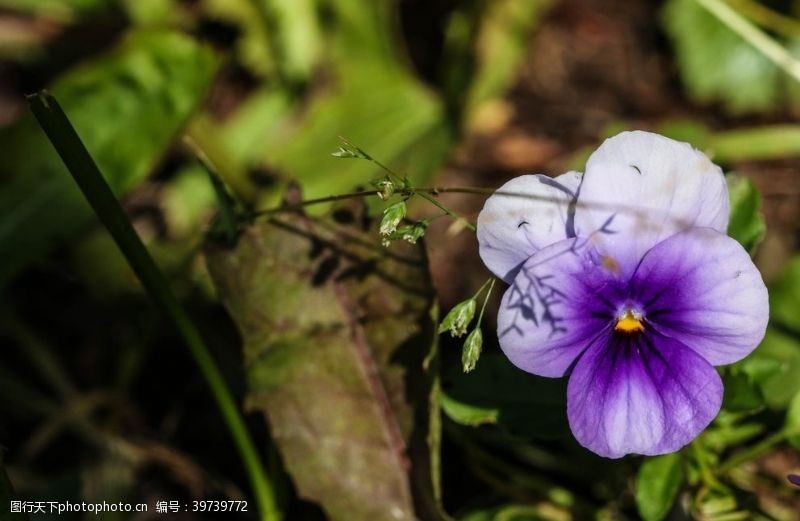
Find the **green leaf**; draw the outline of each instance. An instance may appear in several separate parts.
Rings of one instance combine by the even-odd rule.
[[[646,459],[640,468],[637,476],[635,498],[638,511],[645,521],[659,521],[665,518],[671,509],[684,480],[683,463],[681,453],[673,453]]]
[[[702,143],[712,153],[715,160],[723,163],[735,161],[755,161],[796,157],[800,156],[800,125],[771,125],[738,129],[715,133]]]
[[[566,419],[566,379],[554,379],[539,377],[526,373],[513,366],[505,357],[491,352],[481,356],[481,361],[472,372],[464,374],[459,366],[445,376],[444,390],[452,404],[461,404],[456,408],[446,406],[444,410],[455,422],[468,424],[488,423],[491,419],[502,430],[520,439],[551,439],[565,436],[569,431]],[[475,417],[468,419],[467,412]]]
[[[92,13],[110,7],[114,4],[114,0],[0,0],[0,8],[27,12],[38,17],[44,17],[65,22],[73,20],[75,17]]]
[[[714,16],[692,0],[669,0],[663,11],[665,28],[673,43],[681,76],[690,96],[702,103],[719,101],[731,113],[771,111],[798,102],[795,95],[790,100],[788,87],[793,81],[751,45],[729,29]]]
[[[800,333],[800,314],[797,313],[800,308],[800,255],[791,260],[790,262],[776,281],[770,285],[770,308],[771,318],[775,321],[797,333]]]
[[[208,264],[221,299],[238,325],[244,342],[249,409],[265,413],[286,466],[302,496],[318,502],[332,519],[440,518],[432,468],[436,468],[438,399],[431,348],[436,340],[435,322],[429,314],[433,295],[421,245],[399,243],[390,252],[380,246],[376,228],[366,233],[358,227],[338,227],[332,219],[315,219],[291,214],[245,230],[233,250],[208,246]],[[422,510],[415,515],[414,498]]]
[[[714,425],[702,433],[703,445],[716,452],[721,452],[729,447],[745,443],[753,439],[764,432],[765,426],[759,423],[748,423],[739,425],[728,424],[724,425]]]
[[[723,367],[721,373],[724,384],[724,398],[722,408],[731,412],[750,412],[755,411],[764,406],[764,399],[762,387],[757,380],[743,369],[748,366],[742,365],[734,364],[734,365]],[[779,369],[773,365],[773,368]]]
[[[797,393],[791,401],[787,410],[784,427],[789,443],[795,447],[800,449],[800,393]]]
[[[57,97],[116,194],[121,195],[138,185],[152,170],[185,122],[202,100],[216,70],[216,60],[211,51],[182,34],[162,30],[132,33],[110,54],[82,65],[57,80],[51,90]],[[0,154],[4,158],[0,174],[4,187],[0,195],[0,213],[5,216],[0,229],[0,287],[26,263],[41,256],[88,226],[93,218],[89,208],[55,152],[31,117],[25,117],[16,126],[0,134]]]
[[[337,67],[337,83],[330,91],[318,93],[304,109],[302,121],[270,135],[261,144],[265,163],[280,172],[301,182],[306,196],[312,198],[353,190],[354,186],[367,184],[383,171],[371,161],[344,161],[329,154],[337,145],[337,136],[342,135],[376,158],[402,174],[408,174],[414,183],[426,183],[444,159],[452,142],[444,122],[444,113],[441,103],[406,70],[380,62],[366,61],[362,63],[351,61]]]
[[[734,365],[743,367],[745,371],[753,372],[753,366],[770,367],[769,373],[760,378],[759,385],[766,405],[774,409],[785,408],[793,397],[800,391],[800,341],[793,336],[781,331],[775,327],[769,325],[764,339],[759,347],[748,357]]]
[[[561,519],[561,516],[557,517],[553,517],[552,511],[548,512],[547,506],[537,505],[506,505],[501,507],[491,509],[472,512],[461,518],[461,521],[544,521],[552,519]]]
[[[495,408],[475,406],[470,404],[463,403],[443,393],[440,395],[440,402],[443,412],[451,419],[459,424],[467,426],[477,426],[487,424],[496,424],[498,420],[500,413],[499,409]]]
[[[519,73],[519,66],[527,54],[531,34],[545,13],[554,2],[550,0],[497,0],[488,3],[486,8],[479,21],[480,27],[475,43],[475,73],[469,87],[467,112],[472,112],[491,99],[503,96]]]
[[[730,173],[727,178],[730,200],[730,217],[728,229],[728,234],[739,242],[746,250],[752,254],[760,243],[766,232],[765,218],[761,212],[761,200],[760,195],[752,180]]]

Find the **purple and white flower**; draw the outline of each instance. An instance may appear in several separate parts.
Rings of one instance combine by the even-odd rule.
[[[763,339],[768,319],[768,294],[759,272],[742,246],[726,235],[729,213],[728,191],[722,171],[703,154],[688,145],[654,134],[639,131],[622,133],[605,141],[589,158],[584,175],[572,171],[554,179],[535,174],[513,178],[488,199],[477,221],[481,257],[490,270],[511,285],[503,297],[498,317],[499,344],[506,355],[520,369],[545,377],[569,376],[567,410],[570,428],[580,444],[602,456],[617,458],[629,453],[655,455],[676,451],[696,437],[720,411],[724,385],[713,366],[733,363],[747,356]]]

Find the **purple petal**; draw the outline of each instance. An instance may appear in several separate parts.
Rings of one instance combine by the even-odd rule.
[[[642,305],[646,321],[665,335],[678,339],[714,365],[727,364],[740,360],[754,350],[764,337],[769,313],[767,290],[758,270],[743,247],[733,239],[708,228],[693,228],[669,238],[648,252],[636,272],[632,284],[637,294],[636,298]]]
[[[553,179],[543,175],[525,175],[510,180],[488,199],[478,217],[477,232],[481,257],[485,264],[494,274],[508,282],[512,281],[516,271],[525,260],[538,250],[573,235],[567,231],[571,204],[580,182],[580,173],[570,172]]]
[[[674,452],[688,443],[706,427],[720,410],[723,393],[722,381],[714,368],[700,356],[679,341],[649,331],[644,333],[631,335],[610,334],[596,340],[591,347],[578,361],[568,383],[568,417],[571,429],[580,444],[604,457],[618,458],[630,453],[652,455]]]
[[[679,231],[693,226],[710,227],[724,233],[727,228],[729,209],[727,187],[721,170],[704,155],[686,143],[678,142],[656,134],[636,131],[622,133],[605,141],[589,158],[578,198],[575,216],[575,227],[577,235],[588,237],[592,235],[601,251],[613,256],[624,274],[629,275],[646,252],[661,241]]]
[[[523,264],[503,298],[498,316],[498,335],[501,348],[512,363],[524,370],[541,376],[554,377],[563,376],[577,357],[599,334],[610,329],[623,286],[602,264],[593,251],[578,239],[567,239],[539,251]]]

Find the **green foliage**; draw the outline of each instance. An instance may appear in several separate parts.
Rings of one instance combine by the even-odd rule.
[[[787,436],[787,440],[796,448],[800,448],[800,393],[797,393],[790,403],[786,415],[786,419],[784,427]]]
[[[728,229],[728,234],[739,242],[752,254],[765,235],[766,227],[764,217],[760,210],[761,206],[761,197],[752,180],[735,175],[730,173],[727,178],[730,200],[730,217]]]
[[[483,356],[481,361],[471,373],[465,374],[459,370],[448,374],[444,382],[444,389],[447,396],[444,411],[453,421],[467,425],[494,423],[504,432],[521,439],[551,439],[561,437],[569,432],[566,419],[566,379],[551,379],[534,376],[514,367],[504,356],[490,353]]]
[[[399,201],[390,205],[384,210],[379,229],[379,234],[386,236],[395,232],[401,221],[405,218],[407,211],[407,206],[405,201]]]
[[[452,336],[459,337],[466,334],[468,328],[474,317],[477,307],[477,302],[473,296],[455,305],[444,318],[440,324],[438,329],[438,333],[449,331]]]
[[[637,508],[644,521],[660,521],[667,516],[684,482],[683,459],[680,453],[674,453],[661,456],[647,458],[640,468],[636,480],[636,491],[635,496]]]
[[[797,104],[797,97],[789,94],[787,87],[792,80],[758,50],[724,25],[713,15],[692,0],[670,0],[665,6],[663,14],[666,29],[673,43],[682,79],[690,95],[698,101],[704,103],[719,101],[731,113],[774,111],[787,106]]]
[[[189,116],[197,107],[210,83],[216,67],[216,61],[210,50],[181,34],[161,31],[132,33],[110,54],[82,65],[57,80],[52,88],[115,193],[121,195],[138,185],[151,171]],[[40,256],[86,227],[92,221],[91,212],[53,150],[31,117],[27,117],[0,137],[0,153],[4,158],[1,177],[4,184],[0,197],[0,211],[5,217],[0,228],[0,254],[3,260],[0,270],[0,287],[27,262]]]
[[[483,343],[483,338],[482,331],[479,326],[472,330],[465,340],[462,351],[462,370],[466,373],[473,371],[481,354]]]
[[[777,159],[800,156],[800,125],[768,125],[717,132],[708,137],[707,141],[697,143],[696,145],[708,149],[713,155],[714,159],[724,163],[736,161],[751,161]]]
[[[432,291],[420,247],[400,242],[391,252],[379,247],[377,229],[366,232],[350,227],[339,228],[330,219],[314,220],[300,216],[288,216],[245,230],[234,249],[208,249],[209,266],[221,298],[236,321],[244,339],[249,409],[265,412],[285,464],[301,494],[319,503],[332,519],[384,519],[414,516],[413,497],[424,506],[420,518],[438,519],[431,455],[438,451],[436,425],[427,411],[430,406],[438,407],[432,348],[435,344],[435,326],[429,315]],[[409,477],[407,456],[413,460],[412,473]]]
[[[84,15],[110,7],[114,4],[114,0],[0,0],[0,8],[21,11],[62,21],[69,21],[77,16]]]
[[[460,519],[463,521],[544,521],[554,518],[547,515],[547,510],[536,506],[528,505],[508,505],[497,508],[473,512]]]
[[[780,322],[780,324],[796,333],[800,333],[800,314],[797,313],[800,308],[800,256],[793,259],[785,269],[779,278],[770,288],[770,301],[771,315],[774,321]]]

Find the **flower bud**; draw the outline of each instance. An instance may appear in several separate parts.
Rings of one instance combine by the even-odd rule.
[[[395,192],[395,185],[392,181],[388,179],[383,179],[385,180],[378,181],[375,185],[379,191],[377,192],[378,197],[382,200],[388,200]]]
[[[399,238],[415,245],[419,239],[424,236],[425,233],[430,222],[430,220],[425,219],[409,225],[400,226],[395,233]]]
[[[384,210],[384,215],[381,222],[379,230],[381,235],[390,235],[395,231],[402,220],[406,215],[407,209],[405,201],[401,201],[390,205]]]
[[[449,330],[452,337],[459,337],[465,334],[469,325],[472,321],[476,310],[477,304],[475,298],[470,298],[455,305],[447,314],[439,325],[438,332],[442,333]]]
[[[464,373],[469,372],[474,369],[481,354],[483,339],[480,327],[476,327],[467,337],[464,344],[462,354],[462,366]]]

